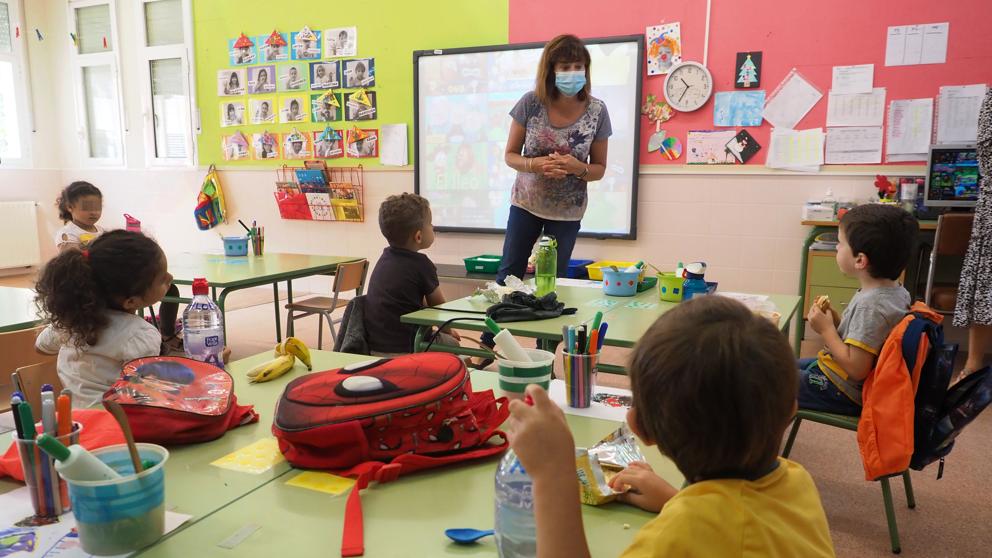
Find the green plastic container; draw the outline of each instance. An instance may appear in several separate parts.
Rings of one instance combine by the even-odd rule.
[[[553,367],[555,358],[554,354],[547,351],[536,349],[524,349],[531,358],[532,362],[520,362],[501,359],[497,359],[499,375],[499,385],[504,395],[510,398],[522,398],[527,385],[536,384],[547,390],[549,388],[553,373]]]
[[[472,257],[465,258],[464,262],[467,272],[473,273],[497,274],[500,263],[502,257],[498,255],[480,255]]]
[[[667,272],[657,274],[657,282],[659,290],[659,296],[662,301],[675,302],[681,302],[683,297],[682,291],[684,279],[678,276],[673,272]]]

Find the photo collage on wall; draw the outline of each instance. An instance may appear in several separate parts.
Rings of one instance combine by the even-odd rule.
[[[282,160],[354,158],[378,158],[378,129],[370,126],[378,117],[375,58],[359,58],[357,27],[332,28],[321,31],[305,26],[298,31],[286,32],[275,30],[266,35],[241,35],[227,40],[228,67],[217,70],[217,90],[223,155],[225,160]]]

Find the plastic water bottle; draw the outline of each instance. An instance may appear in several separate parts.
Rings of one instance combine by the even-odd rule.
[[[205,278],[196,278],[192,285],[193,299],[183,312],[183,327],[184,349],[188,358],[205,362],[224,369],[222,354],[225,347],[223,316],[220,309],[208,295],[209,285]]]
[[[557,271],[557,243],[554,238],[547,236],[542,236],[539,241],[539,245],[536,257],[535,270],[536,296],[540,297],[555,291]]]
[[[512,450],[508,450],[498,466],[495,478],[495,534],[497,547],[500,558],[531,558],[536,556],[537,543],[533,503],[532,481]]]

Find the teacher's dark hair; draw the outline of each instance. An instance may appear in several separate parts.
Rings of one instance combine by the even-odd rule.
[[[535,95],[542,104],[546,105],[557,98],[560,94],[555,85],[555,64],[560,63],[569,63],[580,62],[584,64],[585,71],[586,85],[578,92],[577,97],[580,101],[585,101],[589,98],[591,85],[590,73],[591,57],[583,42],[577,37],[573,35],[559,35],[548,42],[545,47],[539,63],[535,89]]]

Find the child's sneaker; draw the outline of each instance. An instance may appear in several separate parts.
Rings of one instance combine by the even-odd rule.
[[[175,356],[182,357],[186,356],[182,337],[178,335],[174,335],[162,340],[162,356]]]

